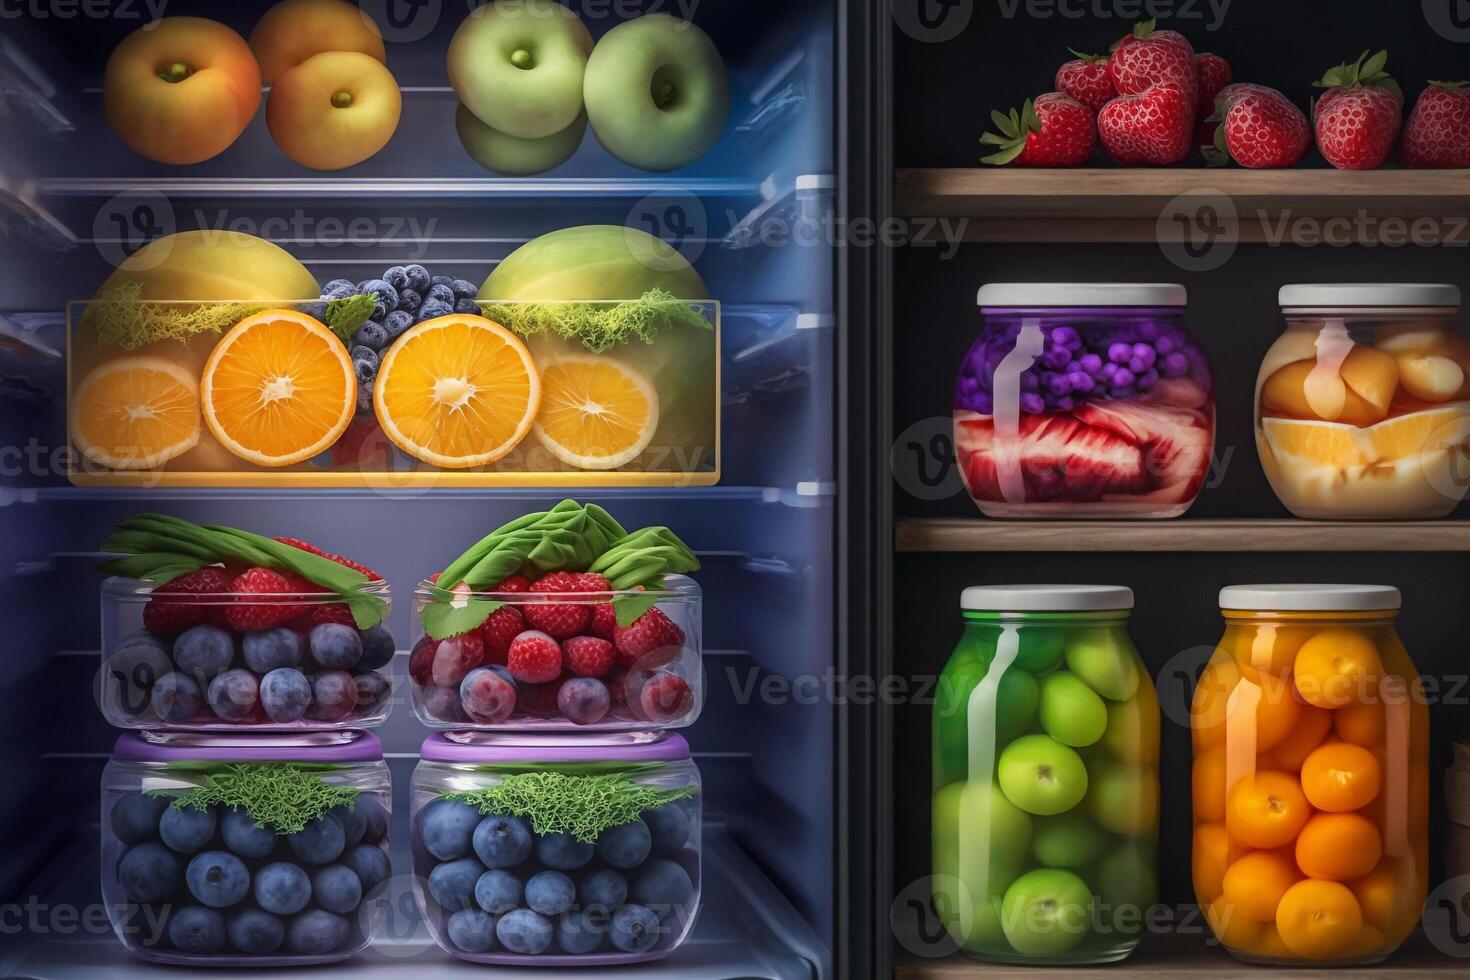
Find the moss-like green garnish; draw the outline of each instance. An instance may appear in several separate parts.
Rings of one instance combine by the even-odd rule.
[[[354,332],[368,320],[374,311],[376,303],[375,297],[367,294],[357,294],[352,296],[332,300],[327,303],[325,314],[325,324],[345,342],[349,342]]]
[[[212,806],[242,808],[258,824],[285,836],[299,832],[312,820],[339,805],[354,806],[359,792],[356,788],[329,785],[318,776],[291,763],[240,763],[225,765],[221,770],[206,775],[202,784],[181,794],[164,791],[153,791],[148,795],[174,798],[171,807],[205,810]]]
[[[713,329],[699,304],[677,298],[665,290],[655,288],[645,292],[639,299],[616,303],[524,302],[520,303],[480,302],[483,314],[524,338],[545,333],[580,342],[591,353],[600,353],[618,345],[640,340],[651,344],[660,333],[680,329]]]
[[[556,770],[507,774],[498,785],[479,790],[446,794],[445,798],[461,801],[476,806],[482,814],[512,815],[527,818],[536,834],[566,833],[584,843],[595,843],[604,829],[633,821],[644,812],[694,795],[695,788],[665,789],[635,783],[624,774],[574,775]]]
[[[99,345],[116,345],[128,351],[165,340],[184,342],[201,333],[221,333],[247,317],[269,308],[267,304],[244,304],[237,302],[174,304],[141,301],[142,285],[135,281],[127,281],[102,292],[87,305],[81,320],[83,327],[95,329]]]

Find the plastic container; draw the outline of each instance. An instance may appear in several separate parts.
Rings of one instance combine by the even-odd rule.
[[[933,715],[933,838],[935,906],[947,931],[966,953],[982,960],[1015,965],[1068,965],[1119,961],[1133,952],[1157,892],[1159,712],[1155,688],[1126,631],[1133,592],[1118,586],[1029,585],[966,588],[961,598],[964,632],[940,677]]]
[[[1256,388],[1256,436],[1261,463],[1276,494],[1293,514],[1307,519],[1429,519],[1447,516],[1465,496],[1470,475],[1470,345],[1457,327],[1461,290],[1450,284],[1300,284],[1281,287],[1279,298],[1288,327],[1264,356]]]
[[[378,739],[369,733],[348,731],[261,740],[239,735],[120,735],[102,777],[101,870],[103,900],[118,938],[131,953],[153,962],[200,967],[306,966],[343,960],[367,946],[384,915],[390,867],[388,849],[391,803],[390,777]]]
[[[1206,480],[1214,438],[1214,389],[1209,360],[1184,325],[1185,287],[1171,284],[995,283],[982,285],[977,298],[985,324],[960,365],[954,399],[955,450],[966,488],[985,515],[1000,518],[1168,518],[1187,511]]]
[[[448,592],[425,580],[415,592],[415,644],[410,654],[409,671],[415,711],[422,722],[432,728],[533,732],[629,732],[674,729],[689,725],[698,717],[705,697],[701,653],[701,591],[694,579],[670,574],[662,591],[574,593]],[[455,616],[478,603],[495,603],[499,606],[477,628],[441,639],[432,636],[460,629]],[[626,628],[616,626],[616,605],[632,600],[655,603]],[[537,635],[518,644],[516,638],[529,631]]]
[[[1420,678],[1394,628],[1401,595],[1393,587],[1365,585],[1255,585],[1227,587],[1219,594],[1226,632],[1196,687],[1193,703],[1193,873],[1196,896],[1219,940],[1242,961],[1282,966],[1362,965],[1384,960],[1414,931],[1426,896],[1428,868],[1428,711]]]
[[[545,738],[532,743],[505,744],[494,736],[472,733],[438,733],[425,740],[411,786],[413,860],[418,898],[436,943],[460,959],[506,966],[602,966],[650,961],[668,955],[688,938],[700,899],[701,781],[684,739],[677,734],[603,741]]]
[[[356,728],[380,725],[391,711],[391,683],[387,670],[397,646],[385,622],[365,630],[357,629],[346,606],[333,593],[154,595],[150,584],[114,577],[103,583],[101,603],[102,662],[94,693],[107,721],[120,728],[193,731],[224,730],[287,731]],[[360,590],[391,606],[388,583],[375,580]]]

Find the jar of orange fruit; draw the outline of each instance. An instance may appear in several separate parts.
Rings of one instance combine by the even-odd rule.
[[[1191,711],[1193,742],[1193,879],[1197,898],[1215,935],[1234,955],[1246,961],[1273,964],[1357,965],[1388,957],[1415,928],[1427,893],[1428,715],[1421,679],[1393,627],[1401,601],[1397,588],[1371,585],[1255,585],[1227,587],[1219,593],[1226,629],[1195,690]]]

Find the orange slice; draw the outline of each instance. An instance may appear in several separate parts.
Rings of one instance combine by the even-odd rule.
[[[466,468],[490,464],[508,454],[530,431],[541,402],[541,384],[535,364],[526,346],[505,327],[481,316],[453,314],[425,321],[409,330],[388,350],[380,365],[374,392],[374,410],[385,433],[395,445],[421,461],[447,468]]]
[[[1273,450],[1277,453],[1340,469],[1365,464],[1371,461],[1360,447],[1357,427],[1340,423],[1266,417],[1261,420],[1266,436]]]
[[[534,427],[538,440],[560,460],[580,469],[605,470],[627,465],[647,448],[659,424],[659,402],[656,390],[644,375],[617,359],[593,355],[573,355],[543,365],[541,375],[543,393],[541,407]]]
[[[196,446],[201,433],[198,384],[193,376],[167,359],[149,356],[130,356],[111,361],[92,370],[75,389],[71,403],[71,437],[82,457],[90,463],[120,470],[154,469]]]
[[[200,386],[205,421],[214,437],[232,454],[261,466],[278,467],[302,462],[328,449],[341,435],[355,415],[356,381],[348,351],[340,339],[315,318],[292,310],[267,310],[237,323],[215,346],[204,368]]]

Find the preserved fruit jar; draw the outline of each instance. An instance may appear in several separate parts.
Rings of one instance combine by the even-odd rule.
[[[1288,326],[1266,354],[1258,376],[1256,396],[1256,437],[1263,468],[1276,494],[1293,514],[1307,519],[1427,519],[1447,516],[1465,496],[1470,474],[1470,344],[1456,327],[1461,291],[1451,284],[1298,284],[1281,287],[1279,298]]]
[[[1030,965],[1100,963],[1124,959],[1136,947],[1147,910],[1155,901],[1158,803],[1159,711],[1153,683],[1126,631],[1133,593],[1123,586],[1049,586],[968,587],[961,597],[964,631],[939,680],[933,717],[933,861],[935,906],[947,931],[971,956],[995,962]]]
[[[506,742],[486,732],[437,733],[425,740],[411,786],[412,848],[418,900],[436,942],[451,954],[470,961],[507,966],[597,966],[652,961],[670,953],[687,939],[699,904],[701,792],[699,775],[684,739],[675,733],[600,741],[540,736],[534,741]]]
[[[120,735],[102,778],[101,865],[102,893],[114,931],[128,951],[153,962],[203,967],[304,966],[343,960],[367,946],[385,914],[391,796],[389,773],[377,738],[366,732],[344,731],[281,736],[269,741],[238,735]]]
[[[1192,706],[1193,762],[1193,876],[1196,895],[1216,936],[1238,959],[1278,965],[1368,964],[1388,957],[1416,927],[1426,895],[1428,867],[1428,712],[1420,678],[1394,627],[1401,596],[1393,587],[1364,585],[1259,585],[1227,587],[1219,594],[1226,632],[1196,687]]]
[[[954,399],[955,448],[961,473],[970,494],[985,515],[1000,518],[1173,517],[1186,511],[1204,484],[1214,440],[1214,385],[1208,357],[1184,326],[1185,287],[1171,284],[991,283],[977,293],[985,325],[960,365]]]

